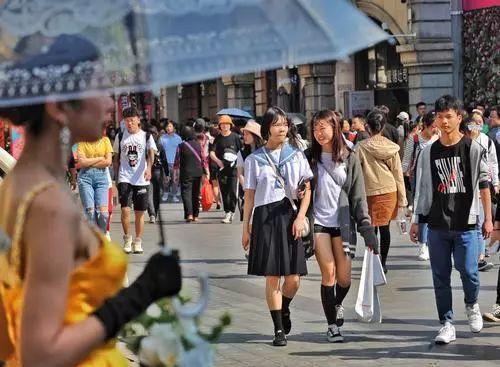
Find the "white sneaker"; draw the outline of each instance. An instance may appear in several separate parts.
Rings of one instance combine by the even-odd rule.
[[[155,224],[156,220],[156,218],[153,214],[152,216],[151,214],[149,222],[152,224]]]
[[[130,235],[124,235],[123,238],[123,248],[124,252],[128,254],[132,252],[132,236]]]
[[[483,326],[483,321],[478,302],[473,305],[471,306],[466,306],[466,313],[469,323],[470,328],[472,333],[478,333],[482,330]]]
[[[417,256],[419,261],[425,261],[429,260],[429,256],[428,247],[425,243],[419,243],[419,247]]]
[[[143,253],[142,242],[141,238],[137,238],[134,240],[133,247],[133,251],[135,254],[139,254]]]
[[[234,218],[235,213],[231,212],[230,213],[230,221],[232,222]]]
[[[226,212],[224,218],[220,221],[225,224],[230,224],[232,221],[231,214],[230,212]]]
[[[455,327],[450,322],[446,322],[443,327],[439,330],[438,334],[435,339],[435,343],[438,344],[448,344],[451,342],[456,340],[456,336]]]

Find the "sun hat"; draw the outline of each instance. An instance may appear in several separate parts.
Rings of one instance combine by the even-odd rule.
[[[241,129],[241,131],[245,131],[245,130],[259,137],[260,138],[262,138],[261,133],[261,126],[255,120],[251,119],[249,120],[248,120],[244,128]]]
[[[408,113],[403,111],[401,112],[397,115],[397,119],[404,121],[408,121],[410,118]]]
[[[219,126],[221,124],[229,124],[234,125],[234,124],[231,117],[228,115],[220,115],[218,122]]]

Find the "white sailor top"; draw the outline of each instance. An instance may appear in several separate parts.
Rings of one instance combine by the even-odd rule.
[[[283,200],[287,196],[295,200],[297,197],[296,193],[299,183],[302,179],[309,180],[313,178],[313,173],[303,152],[299,149],[293,147],[286,143],[282,148],[271,151],[265,147],[261,147],[248,156],[245,162],[245,180],[244,187],[246,191],[248,189],[255,190],[254,207],[258,207]],[[282,185],[269,161],[270,157],[284,179],[285,185]]]

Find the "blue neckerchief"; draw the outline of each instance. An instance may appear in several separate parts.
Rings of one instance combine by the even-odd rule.
[[[270,164],[266,156],[266,152],[269,157],[275,165],[279,171],[281,175],[285,180],[285,185],[287,185],[284,167],[285,167],[286,163],[290,161],[300,150],[291,146],[289,143],[285,143],[282,148],[280,153],[279,162],[276,162],[268,149],[264,146],[256,150],[253,154],[258,162],[265,165],[270,165]],[[279,180],[275,181],[276,188],[285,188],[281,186]]]

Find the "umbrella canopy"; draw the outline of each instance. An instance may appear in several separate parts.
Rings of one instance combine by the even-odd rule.
[[[253,118],[253,116],[247,112],[241,109],[235,108],[224,108],[226,109],[222,109],[216,113],[218,114],[216,115],[228,115],[234,117],[248,118],[249,119]]]
[[[35,103],[43,101],[49,96],[55,99],[79,98],[99,92],[141,90],[209,79],[225,75],[342,58],[358,50],[384,40],[388,35],[346,0],[208,0],[188,1],[166,0],[67,0],[63,1],[43,0],[25,0],[21,1],[5,1],[0,8],[0,107]]]

